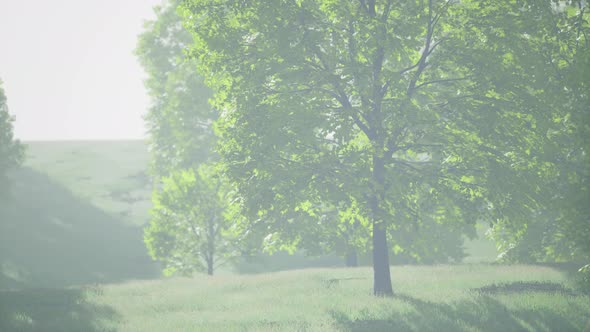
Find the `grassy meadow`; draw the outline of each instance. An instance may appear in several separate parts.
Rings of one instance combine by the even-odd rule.
[[[6,291],[0,293],[0,330],[5,331],[588,331],[590,327],[590,297],[577,294],[570,289],[563,273],[556,269],[548,267],[515,265],[511,266],[481,265],[461,265],[419,266],[396,266],[391,269],[396,295],[392,298],[375,298],[371,295],[372,273],[370,268],[307,269],[252,275],[181,278],[57,289]]]
[[[149,161],[149,156],[146,143],[142,141],[63,141],[55,142],[28,142],[27,147],[27,155],[25,166],[40,173],[45,174],[58,184],[69,190],[77,197],[114,216],[125,223],[131,225],[142,225],[147,221],[151,195],[151,184],[147,172]]]
[[[342,331],[590,331],[590,297],[572,290],[566,269],[558,266],[490,265],[496,254],[493,244],[482,237],[486,226],[477,226],[481,239],[466,242],[467,257],[464,264],[427,266],[391,266],[395,298],[373,298],[372,293],[372,270],[368,267],[344,268],[341,257],[308,258],[282,255],[262,258],[233,270],[227,269],[215,277],[161,279],[157,264],[150,261],[142,240],[142,227],[148,220],[151,185],[146,173],[148,157],[146,144],[140,141],[101,142],[28,142],[28,159],[23,168],[10,174],[13,181],[12,198],[0,200],[0,331]],[[271,272],[302,267],[314,268]]]

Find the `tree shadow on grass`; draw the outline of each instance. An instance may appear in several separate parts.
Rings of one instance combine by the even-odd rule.
[[[142,229],[136,226],[126,225],[124,221],[100,209],[75,195],[45,175],[28,168],[23,168],[12,174],[12,199],[0,201],[0,289],[17,289],[30,288],[65,287],[79,284],[116,282],[132,279],[144,279],[158,276],[158,270],[149,257],[143,241]]]
[[[534,292],[557,293],[570,296],[575,296],[582,295],[569,288],[567,288],[563,285],[555,282],[525,281],[519,281],[515,282],[505,283],[487,285],[479,288],[477,288],[471,290],[483,294],[506,294],[515,293]]]
[[[96,332],[100,331],[109,332],[114,332],[116,328],[106,326],[105,321],[115,321],[119,319],[119,315],[109,307],[93,304],[86,301],[86,291],[82,289],[29,289],[25,290],[0,291],[0,331],[10,332],[14,331],[31,332],[41,331],[46,332],[60,332],[75,331]]]
[[[509,309],[501,302],[488,295],[481,293],[472,300],[453,303],[439,303],[427,301],[402,294],[396,294],[394,298],[412,305],[413,311],[404,313],[391,312],[384,318],[361,318],[352,319],[346,314],[342,312],[332,312],[331,315],[340,331],[464,331],[468,330],[489,331],[582,331],[590,326],[590,321],[584,322],[573,322],[557,312],[547,308],[515,309]],[[575,311],[583,315],[585,309],[576,307]]]

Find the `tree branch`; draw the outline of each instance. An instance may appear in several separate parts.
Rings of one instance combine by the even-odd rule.
[[[356,125],[365,133],[370,140],[374,140],[375,138],[375,136],[373,132],[368,126],[364,124],[356,114],[352,113],[351,116]]]
[[[407,127],[400,127],[394,132],[392,136],[387,143],[387,146],[386,155],[389,161],[393,156],[393,154],[397,151],[397,147],[396,142],[399,141],[399,137],[406,128]]]
[[[407,90],[407,95],[412,96],[416,89],[416,85],[427,65],[427,59],[432,53],[446,38],[443,38],[433,43],[434,30],[443,14],[451,3],[452,0],[447,0],[438,13],[433,16],[433,0],[429,0],[428,7],[428,24],[424,47],[420,58],[416,64],[404,69],[399,72],[400,75],[417,68],[416,72],[411,80]]]
[[[460,78],[456,78],[444,79],[429,81],[419,84],[413,88],[416,90],[422,87],[433,84],[445,83],[450,82],[454,82],[468,79],[468,77],[464,77]]]
[[[443,12],[447,10],[449,5],[450,5],[452,0],[447,0],[440,10],[439,10],[437,14],[436,13],[433,19],[432,18],[433,29],[435,28],[439,21],[442,16]]]
[[[415,91],[415,86],[426,66],[426,59],[431,51],[430,49],[431,47],[433,32],[432,7],[432,1],[434,0],[429,0],[428,7],[428,20],[427,33],[425,37],[425,44],[421,56],[416,65],[417,69],[412,79],[411,80],[407,90],[407,94],[410,98]]]

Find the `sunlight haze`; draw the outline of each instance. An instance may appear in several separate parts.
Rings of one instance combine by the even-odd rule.
[[[0,37],[2,44],[0,55],[0,78],[4,82],[10,113],[16,116],[15,129],[16,137],[25,140],[131,139],[143,138],[145,134],[142,117],[148,104],[148,100],[142,81],[145,76],[133,53],[137,38],[142,29],[143,22],[154,17],[152,7],[161,2],[157,0],[127,0],[123,1],[107,0],[85,0],[31,1],[1,0],[0,5]]]
[[[64,0],[46,1],[0,0],[0,193],[0,332],[64,332],[373,331],[499,332],[508,331],[590,331],[590,1],[372,0]]]

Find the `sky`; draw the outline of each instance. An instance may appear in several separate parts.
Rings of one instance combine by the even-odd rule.
[[[0,75],[7,98],[10,113],[17,118],[14,124],[15,136],[23,141],[44,140],[87,140],[140,139],[146,136],[142,117],[150,103],[142,81],[146,76],[133,53],[137,43],[137,36],[143,29],[143,21],[155,18],[152,8],[163,0],[0,0]]]

